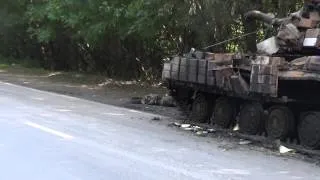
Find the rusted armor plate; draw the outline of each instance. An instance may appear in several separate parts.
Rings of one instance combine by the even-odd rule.
[[[298,25],[299,28],[311,29],[316,27],[319,22],[315,20],[303,18],[302,17]]]
[[[222,89],[226,91],[232,91],[231,78],[231,77],[234,73],[233,69],[229,67],[225,67],[227,68],[221,68],[220,70],[216,70],[215,72],[216,80],[216,86],[217,86]]]
[[[197,83],[198,67],[198,60],[196,59],[188,59],[188,82]]]
[[[281,58],[277,58],[271,57],[273,58],[262,57],[258,57],[254,65],[253,63],[252,68],[250,80],[250,92],[253,92],[266,95],[269,95],[273,97],[277,97],[278,87],[278,78],[279,70],[278,68],[281,63],[282,59]]]
[[[175,57],[171,63],[171,78],[175,80],[179,80],[179,71],[180,61],[180,57]]]
[[[319,73],[320,71],[320,56],[311,56],[310,58],[309,56],[306,62],[305,67],[306,71],[313,71]]]
[[[208,69],[208,61],[206,60],[199,60],[198,65],[198,78],[197,82],[200,84],[206,84],[207,73]]]
[[[232,53],[215,53],[214,56],[214,60],[219,61],[231,61],[233,60],[234,54]]]
[[[171,63],[164,63],[163,67],[162,76],[162,80],[166,80],[171,78]]]
[[[256,84],[266,84],[275,85],[277,83],[278,77],[274,75],[254,75],[253,77],[252,75],[251,82],[251,83]]]
[[[207,85],[210,86],[214,86],[216,82],[215,75],[215,71],[211,70],[212,71],[208,70],[207,77]]]
[[[273,75],[277,74],[278,70],[279,69],[275,66],[271,65],[252,65],[252,72],[251,70],[252,75]]]
[[[314,21],[319,22],[320,21],[320,17],[318,12],[310,12],[310,14],[309,15],[311,20]]]
[[[206,54],[205,52],[205,59],[211,61],[209,60],[214,60],[215,56],[215,55],[216,54],[212,53],[207,52]]]
[[[196,51],[194,54],[197,60],[198,59],[203,59],[205,57],[205,53],[200,51]]]
[[[215,71],[213,70],[215,70],[217,66],[215,62],[211,61],[208,61],[207,77],[207,85],[209,86],[213,86],[216,84],[215,75]]]
[[[240,74],[236,74],[238,75],[233,75],[229,78],[231,78],[231,82],[232,88],[235,93],[239,95],[247,95],[249,92],[249,85],[243,78]]]
[[[285,61],[286,60],[282,57],[278,57],[262,56],[257,56],[255,60],[251,63],[254,65],[280,65],[284,63]]]
[[[320,74],[317,73],[307,72],[297,70],[295,71],[283,71],[279,72],[279,79],[288,80],[309,80],[316,81],[320,82]]]
[[[171,62],[173,64],[179,65],[180,63],[180,59],[181,59],[178,55],[176,58],[175,56]]]
[[[179,80],[182,81],[188,81],[188,60],[185,58],[181,58],[180,64],[179,75]]]

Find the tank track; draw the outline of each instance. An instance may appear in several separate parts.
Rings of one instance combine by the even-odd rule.
[[[262,129],[255,133],[247,133],[240,130],[233,130],[233,127],[237,125],[239,126],[239,112],[237,114],[234,118],[234,122],[228,126],[224,126],[218,125],[214,123],[214,117],[212,117],[206,121],[200,122],[197,119],[196,121],[189,117],[192,104],[186,105],[184,100],[183,106],[179,109],[183,109],[181,113],[186,113],[187,122],[195,125],[214,129],[219,132],[225,135],[230,135],[237,138],[249,140],[258,144],[262,144],[263,147],[275,150],[275,149],[279,148],[279,143],[284,146],[291,149],[300,154],[305,155],[318,162],[320,162],[320,151],[319,147],[315,149],[313,148],[307,147],[301,144],[297,131],[296,126],[298,125],[288,125],[289,128],[292,128],[292,130],[289,130],[285,136],[286,137],[271,138],[267,136],[266,127],[265,123],[257,126]],[[264,123],[270,114],[266,111],[263,111],[263,117],[261,117]],[[314,113],[318,115],[320,119],[320,111],[311,112],[308,113]],[[180,99],[174,96],[177,102],[180,102]],[[277,104],[272,104],[271,107],[277,107]],[[286,106],[282,106],[279,108],[286,108]],[[188,106],[190,108],[184,108]],[[236,110],[240,111],[240,109]],[[260,108],[255,108],[258,109]]]

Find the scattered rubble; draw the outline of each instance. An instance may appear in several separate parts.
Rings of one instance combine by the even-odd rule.
[[[200,126],[202,125],[183,124],[178,122],[174,122],[170,124],[170,125],[181,129],[185,131],[189,131],[194,133],[196,136],[203,137],[207,137],[209,134],[213,133],[220,132],[220,129],[201,127]],[[271,147],[267,147],[268,144],[264,144],[263,146],[268,149],[278,150],[278,152],[282,155],[291,154],[289,153],[294,154],[299,151],[296,151],[298,150],[288,148],[283,145],[282,144],[280,140],[275,140],[271,142],[267,141],[273,146]],[[264,140],[256,139],[252,140],[249,135],[248,137],[238,137],[241,138],[239,142],[238,141],[238,145],[243,146],[247,145],[254,144],[255,141],[260,142]],[[219,146],[219,148],[221,148],[223,152],[231,150],[237,148],[237,145],[233,144],[224,144]],[[233,137],[241,134],[236,133],[234,135],[232,132],[228,132],[231,137]],[[250,140],[246,139],[249,137]]]
[[[239,143],[239,145],[248,145],[253,143],[250,141],[241,139]]]
[[[164,96],[156,94],[150,94],[143,97],[132,97],[131,99],[131,103],[134,104],[154,105],[157,106],[172,107],[176,107],[177,105],[177,104],[173,97],[171,96],[166,95]]]
[[[188,128],[182,128],[183,130],[188,131],[193,131],[194,129],[190,127],[186,127]]]
[[[188,131],[193,132],[198,136],[205,137],[209,135],[210,133],[214,133],[217,131],[214,129],[209,129],[195,125],[187,124],[181,124],[177,122],[176,122],[169,124],[172,126],[178,127],[185,131]]]
[[[177,122],[172,123],[176,126],[181,126],[181,124]]]
[[[160,105],[160,102],[162,97],[160,95],[154,94],[150,94],[145,96],[141,99],[141,103],[147,105]]]
[[[217,131],[214,129],[208,129],[206,130],[210,133],[215,133]]]
[[[192,126],[189,124],[183,124],[179,127],[184,128],[190,128]]]
[[[282,145],[279,147],[279,150],[280,154],[294,153],[295,151],[296,150],[290,149]]]
[[[229,151],[235,149],[237,148],[233,145],[231,144],[221,144],[223,145],[219,145],[218,148],[222,149],[222,153],[223,152]]]
[[[193,129],[194,127],[194,131],[199,131],[203,130],[203,128],[198,126],[194,126]]]
[[[160,121],[162,119],[159,117],[155,117],[151,119],[154,121]]]
[[[205,137],[209,134],[208,131],[198,131],[197,130],[196,135],[203,137]]]

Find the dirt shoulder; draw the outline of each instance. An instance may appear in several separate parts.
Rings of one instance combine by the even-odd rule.
[[[142,97],[148,94],[158,94],[163,95],[167,93],[166,88],[158,85],[153,86],[133,81],[119,81],[107,78],[103,76],[68,72],[51,72],[46,70],[25,68],[20,66],[15,65],[2,68],[0,68],[0,81],[11,83],[41,90],[63,94],[107,104],[149,112],[156,114],[167,116],[177,119],[184,118],[175,108],[168,107],[141,105],[143,104],[132,104],[130,101],[132,97]]]

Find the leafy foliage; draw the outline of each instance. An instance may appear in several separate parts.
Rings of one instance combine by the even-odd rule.
[[[245,33],[251,29],[261,28],[261,25],[245,25],[242,20],[243,15],[247,10],[258,9],[267,12],[275,12],[278,16],[283,16],[298,9],[301,4],[301,0],[293,0],[289,1],[283,0],[278,1],[270,0],[146,0],[30,0],[2,0],[2,5],[0,9],[0,39],[3,43],[0,47],[0,53],[4,55],[19,58],[36,59],[43,67],[55,69],[86,71],[99,71],[111,76],[116,76],[128,78],[136,78],[144,76],[148,78],[157,77],[161,70],[162,59],[173,54],[189,51],[191,47],[200,48]],[[245,51],[249,49],[251,43],[261,36],[257,36],[249,41],[237,40],[221,46],[215,47],[209,50],[223,52],[241,50]]]

